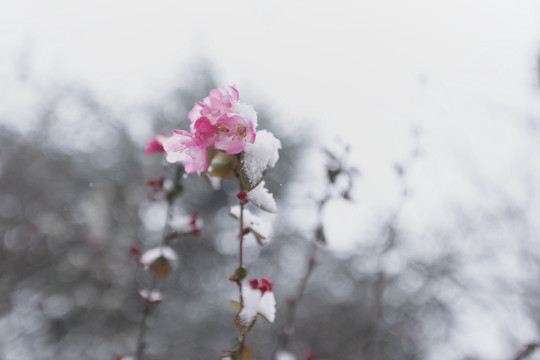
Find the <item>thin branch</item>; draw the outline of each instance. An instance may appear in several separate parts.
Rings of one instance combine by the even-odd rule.
[[[149,315],[152,304],[147,298],[146,300],[142,318],[139,326],[136,345],[135,360],[141,360],[144,352],[145,345],[144,339],[147,329],[146,322]],[[152,279],[152,283],[150,287],[149,292],[150,294],[155,289],[157,282],[157,277],[155,274]]]
[[[523,360],[530,356],[531,355],[540,347],[540,343],[530,343],[512,359],[515,360]]]

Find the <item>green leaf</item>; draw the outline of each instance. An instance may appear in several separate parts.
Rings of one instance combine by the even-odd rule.
[[[235,275],[237,276],[238,280],[238,281],[242,281],[247,275],[247,270],[245,268],[241,267],[240,267],[235,270]]]
[[[209,173],[213,176],[224,178],[231,178],[235,176],[235,172],[238,162],[236,155],[229,155],[219,151],[213,157],[208,168]]]
[[[236,337],[235,337],[231,340],[230,345],[230,350],[234,352],[238,350],[241,344],[241,342],[240,338]]]
[[[230,302],[233,307],[237,310],[240,310],[240,306],[241,307],[239,302],[234,300],[231,300]]]
[[[260,184],[264,178],[265,174],[266,174],[266,170],[258,174],[251,174],[247,171],[246,164],[245,154],[243,151],[241,155],[240,166],[240,179],[245,190],[250,191]]]

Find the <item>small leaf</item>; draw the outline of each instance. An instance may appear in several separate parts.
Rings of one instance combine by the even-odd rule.
[[[240,267],[235,270],[235,274],[238,280],[238,281],[242,281],[247,275],[247,270],[245,268],[241,267]]]
[[[236,155],[229,155],[222,152],[217,152],[212,159],[208,168],[209,173],[213,176],[217,177],[226,178],[231,178],[235,176],[235,172],[238,162]]]
[[[161,277],[167,275],[170,271],[172,267],[169,261],[163,256],[159,256],[157,259],[150,264],[150,269],[154,272],[156,276]]]
[[[247,346],[244,346],[242,357],[242,360],[252,360],[253,357],[251,349]]]
[[[259,233],[255,231],[251,228],[250,228],[252,233],[254,234],[256,240],[259,245],[260,246],[264,246],[264,245],[266,238],[267,237],[265,237]]]
[[[234,300],[231,300],[230,302],[233,307],[237,310],[240,310],[241,307],[239,302]]]
[[[241,340],[237,337],[235,337],[231,340],[230,345],[230,350],[234,352],[238,350],[241,344]]]
[[[266,173],[266,170],[258,174],[248,174],[248,173],[245,167],[245,161],[244,163],[245,158],[244,151],[241,155],[240,166],[240,179],[245,190],[250,191],[259,185],[262,181]]]

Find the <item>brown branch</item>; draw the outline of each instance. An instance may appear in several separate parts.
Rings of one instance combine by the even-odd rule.
[[[525,359],[534,353],[536,349],[540,347],[540,343],[530,343],[513,358],[513,360],[523,360]]]

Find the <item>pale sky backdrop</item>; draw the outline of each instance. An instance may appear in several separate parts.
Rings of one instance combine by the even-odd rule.
[[[412,128],[420,129],[419,143],[423,153],[409,176],[412,197],[401,217],[413,231],[420,233],[427,226],[453,226],[448,209],[488,207],[497,202],[501,193],[519,204],[526,204],[536,225],[540,214],[539,195],[533,184],[540,184],[540,122],[537,57],[540,52],[540,2],[531,0],[441,0],[377,1],[231,0],[171,1],[97,0],[89,1],[59,0],[0,0],[0,115],[17,114],[16,128],[26,130],[25,115],[35,100],[20,83],[20,61],[25,62],[30,76],[36,84],[78,82],[88,85],[101,97],[123,111],[158,98],[169,92],[189,67],[202,59],[212,62],[221,85],[235,84],[245,102],[265,101],[279,120],[288,119],[296,132],[307,126],[315,131],[321,144],[339,138],[352,145],[352,162],[364,173],[355,191],[356,204],[337,204],[339,211],[327,213],[331,247],[339,251],[351,249],[367,225],[387,214],[397,203],[399,188],[393,173],[393,162],[406,160],[413,146]],[[482,355],[496,359],[503,358],[496,337],[483,320],[469,328],[487,332],[482,342],[467,345]],[[526,342],[533,328],[520,324]],[[143,125],[138,133],[142,141],[148,136]],[[436,358],[453,358],[442,350]],[[453,339],[463,345],[467,340]]]

